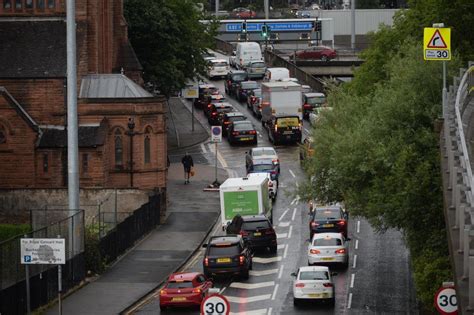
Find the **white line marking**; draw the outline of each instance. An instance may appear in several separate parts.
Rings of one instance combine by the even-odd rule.
[[[284,247],[287,245],[284,244],[278,244],[277,248],[280,249],[286,248]]]
[[[361,232],[360,231],[360,220],[358,220],[357,223],[357,233]]]
[[[291,222],[289,221],[287,222],[281,222],[277,225],[280,227],[286,227],[290,226]]]
[[[219,293],[219,294],[223,294],[223,293],[227,288],[228,287],[224,286]]]
[[[299,183],[297,182],[295,182],[296,187],[299,188]]]
[[[207,150],[204,144],[202,142],[201,144],[201,148],[203,152],[203,153],[207,154],[208,151]]]
[[[284,265],[283,263],[280,267],[280,270],[278,275],[278,279],[281,279],[282,278],[283,268],[284,270]]]
[[[354,255],[353,268],[356,268],[357,256],[358,255]]]
[[[255,276],[263,276],[272,274],[277,273],[278,273],[279,270],[277,269],[270,269],[268,270],[260,270],[262,271],[251,270],[249,271],[250,275]]]
[[[353,288],[354,286],[355,274],[351,274],[351,277],[350,288]]]
[[[304,128],[305,132],[308,133],[309,133],[309,130],[306,128]]]
[[[352,300],[352,293],[349,294],[349,295],[347,307],[349,310],[351,308]]]
[[[257,289],[267,287],[271,287],[275,286],[275,282],[273,281],[268,281],[270,282],[251,283],[247,283],[235,282],[231,283],[229,287],[241,289],[248,289],[246,290]]]
[[[267,315],[271,315],[272,313],[272,309],[271,306],[268,310],[268,311]]]
[[[259,301],[268,300],[271,298],[271,294],[267,294],[269,295],[263,295],[248,297],[242,297],[226,296],[229,302],[242,304],[246,304],[251,302],[255,302]],[[246,312],[247,315],[250,312]]]
[[[295,178],[296,176],[290,168],[289,170],[290,174]]]
[[[356,240],[355,245],[355,249],[357,250],[358,249],[359,241],[360,240]]]
[[[286,214],[289,210],[290,209],[286,209],[283,213],[279,219],[280,222]]]
[[[282,257],[280,256],[276,256],[278,257],[263,258],[259,257],[255,257],[253,258],[253,262],[258,263],[266,264],[271,263],[278,262],[282,260]]]
[[[277,239],[283,238],[287,238],[287,233],[277,233]]]
[[[297,208],[294,208],[292,216],[292,219],[290,220],[294,221],[295,219]]]
[[[215,145],[214,145],[210,143],[208,144],[209,152],[214,153],[215,153]]]
[[[276,284],[273,292],[272,297],[272,298],[270,299],[275,300],[277,292],[279,285],[280,284]]]
[[[239,312],[230,312],[229,315],[266,315],[267,313],[267,309],[265,308],[266,309],[261,309],[249,311]]]
[[[299,198],[301,197],[297,196],[295,205],[298,205],[300,199]]]
[[[293,225],[292,227],[291,225],[288,233],[288,238],[291,238],[292,232]]]
[[[223,157],[219,151],[218,149],[217,153],[217,157],[219,161],[224,168],[228,168],[228,165]]]
[[[287,256],[288,249],[288,245],[286,245],[284,251],[283,258],[286,258]]]

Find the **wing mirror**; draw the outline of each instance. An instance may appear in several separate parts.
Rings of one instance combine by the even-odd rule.
[[[290,276],[296,277],[297,276],[296,272],[294,272],[290,274],[292,275]]]
[[[208,244],[207,243],[205,244],[202,245],[203,248],[207,248]]]
[[[335,276],[339,274],[336,272],[331,272],[331,276]]]

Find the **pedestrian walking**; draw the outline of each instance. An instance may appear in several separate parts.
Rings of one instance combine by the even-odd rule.
[[[188,184],[189,182],[191,170],[193,166],[194,166],[192,157],[186,152],[184,157],[182,159],[182,163],[184,168],[185,184]]]

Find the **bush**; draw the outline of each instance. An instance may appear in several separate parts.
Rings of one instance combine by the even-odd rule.
[[[100,250],[100,245],[99,230],[96,225],[88,225],[85,230],[85,252],[86,270],[93,274],[100,274],[105,271],[106,267],[105,259],[102,256]]]
[[[15,236],[24,234],[29,232],[30,230],[30,226],[26,224],[0,224],[0,242],[1,242]]]

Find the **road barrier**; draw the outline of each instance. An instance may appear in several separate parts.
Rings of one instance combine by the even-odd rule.
[[[443,111],[444,124],[443,128],[444,148],[444,157],[447,161],[446,176],[447,186],[445,192],[445,202],[448,207],[446,215],[450,237],[452,243],[451,252],[456,273],[456,286],[458,298],[459,313],[465,314],[470,310],[474,310],[474,177],[472,172],[471,153],[474,148],[470,145],[474,142],[474,63],[470,62],[469,69],[460,69],[460,77],[454,78],[454,84],[450,87]]]

